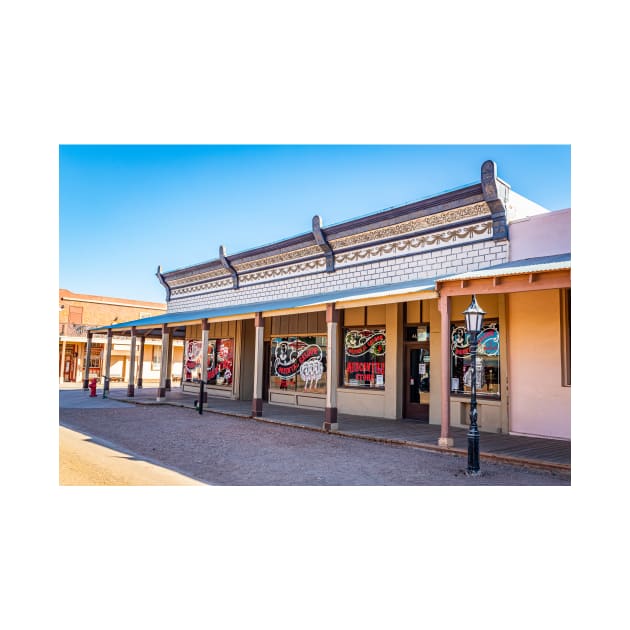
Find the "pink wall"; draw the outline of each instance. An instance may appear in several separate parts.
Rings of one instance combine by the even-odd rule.
[[[509,402],[510,432],[515,433],[570,439],[570,387],[562,387],[561,361],[560,290],[548,290],[509,294],[508,299],[508,354],[510,381],[509,386],[510,395]]]
[[[566,209],[533,216],[515,221],[509,225],[510,249],[509,260],[515,260],[566,253],[571,251],[570,229],[571,209]]]

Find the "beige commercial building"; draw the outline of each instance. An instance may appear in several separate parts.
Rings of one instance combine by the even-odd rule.
[[[496,165],[489,160],[481,166],[480,182],[412,203],[325,228],[317,215],[307,233],[230,256],[221,248],[215,260],[156,274],[166,291],[166,313],[98,327],[93,333],[129,338],[132,346],[140,336],[161,343],[163,358],[175,339],[183,344],[180,388],[196,393],[202,379],[208,395],[252,401],[252,415],[262,415],[263,402],[322,410],[322,425],[331,432],[339,428],[338,412],[441,425],[440,444],[449,445],[449,427],[468,425],[471,384],[471,357],[463,313],[474,295],[486,314],[479,342],[476,378],[480,430],[570,439],[570,209],[551,212],[518,194],[497,176]],[[156,397],[167,398],[172,369],[165,360]]]

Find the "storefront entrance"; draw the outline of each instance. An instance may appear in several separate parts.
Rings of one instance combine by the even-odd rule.
[[[430,358],[429,341],[424,343],[406,344],[405,355],[404,403],[403,413],[405,418],[428,422],[429,418],[430,386]]]
[[[66,354],[64,358],[63,378],[64,382],[74,382],[76,375],[76,351],[74,350],[74,346],[69,346],[66,350]]]

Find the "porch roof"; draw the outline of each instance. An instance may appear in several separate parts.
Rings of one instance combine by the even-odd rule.
[[[479,270],[465,272],[439,278],[437,282],[442,282],[464,280],[468,280],[501,276],[536,273],[571,269],[571,253],[565,253],[557,255],[511,261],[491,267],[487,267]]]
[[[103,332],[111,329],[115,331],[124,331],[133,327],[144,329],[156,328],[163,325],[180,324],[194,322],[205,319],[218,319],[239,316],[253,316],[258,312],[271,314],[276,311],[322,306],[328,303],[343,304],[362,300],[385,301],[395,296],[401,296],[418,293],[428,293],[427,297],[434,297],[430,294],[434,292],[436,279],[415,280],[392,284],[366,287],[358,287],[341,291],[305,296],[300,296],[273,301],[242,304],[191,311],[172,312],[146,318],[113,324],[90,329],[91,332]]]

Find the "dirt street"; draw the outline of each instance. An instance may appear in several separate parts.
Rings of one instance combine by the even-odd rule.
[[[461,456],[431,452],[420,449],[391,445],[211,413],[198,414],[192,410],[168,406],[133,405],[109,401],[100,408],[60,408],[60,425],[92,437],[109,447],[133,454],[136,460],[170,469],[212,485],[256,486],[260,485],[389,486],[454,485],[458,486],[503,485],[570,486],[570,476],[500,463],[483,462],[481,477],[466,476],[466,459]],[[143,485],[142,479],[124,474],[115,480],[125,479],[131,484]],[[68,470],[60,470],[60,478],[70,479]],[[101,482],[109,478],[103,474]]]

